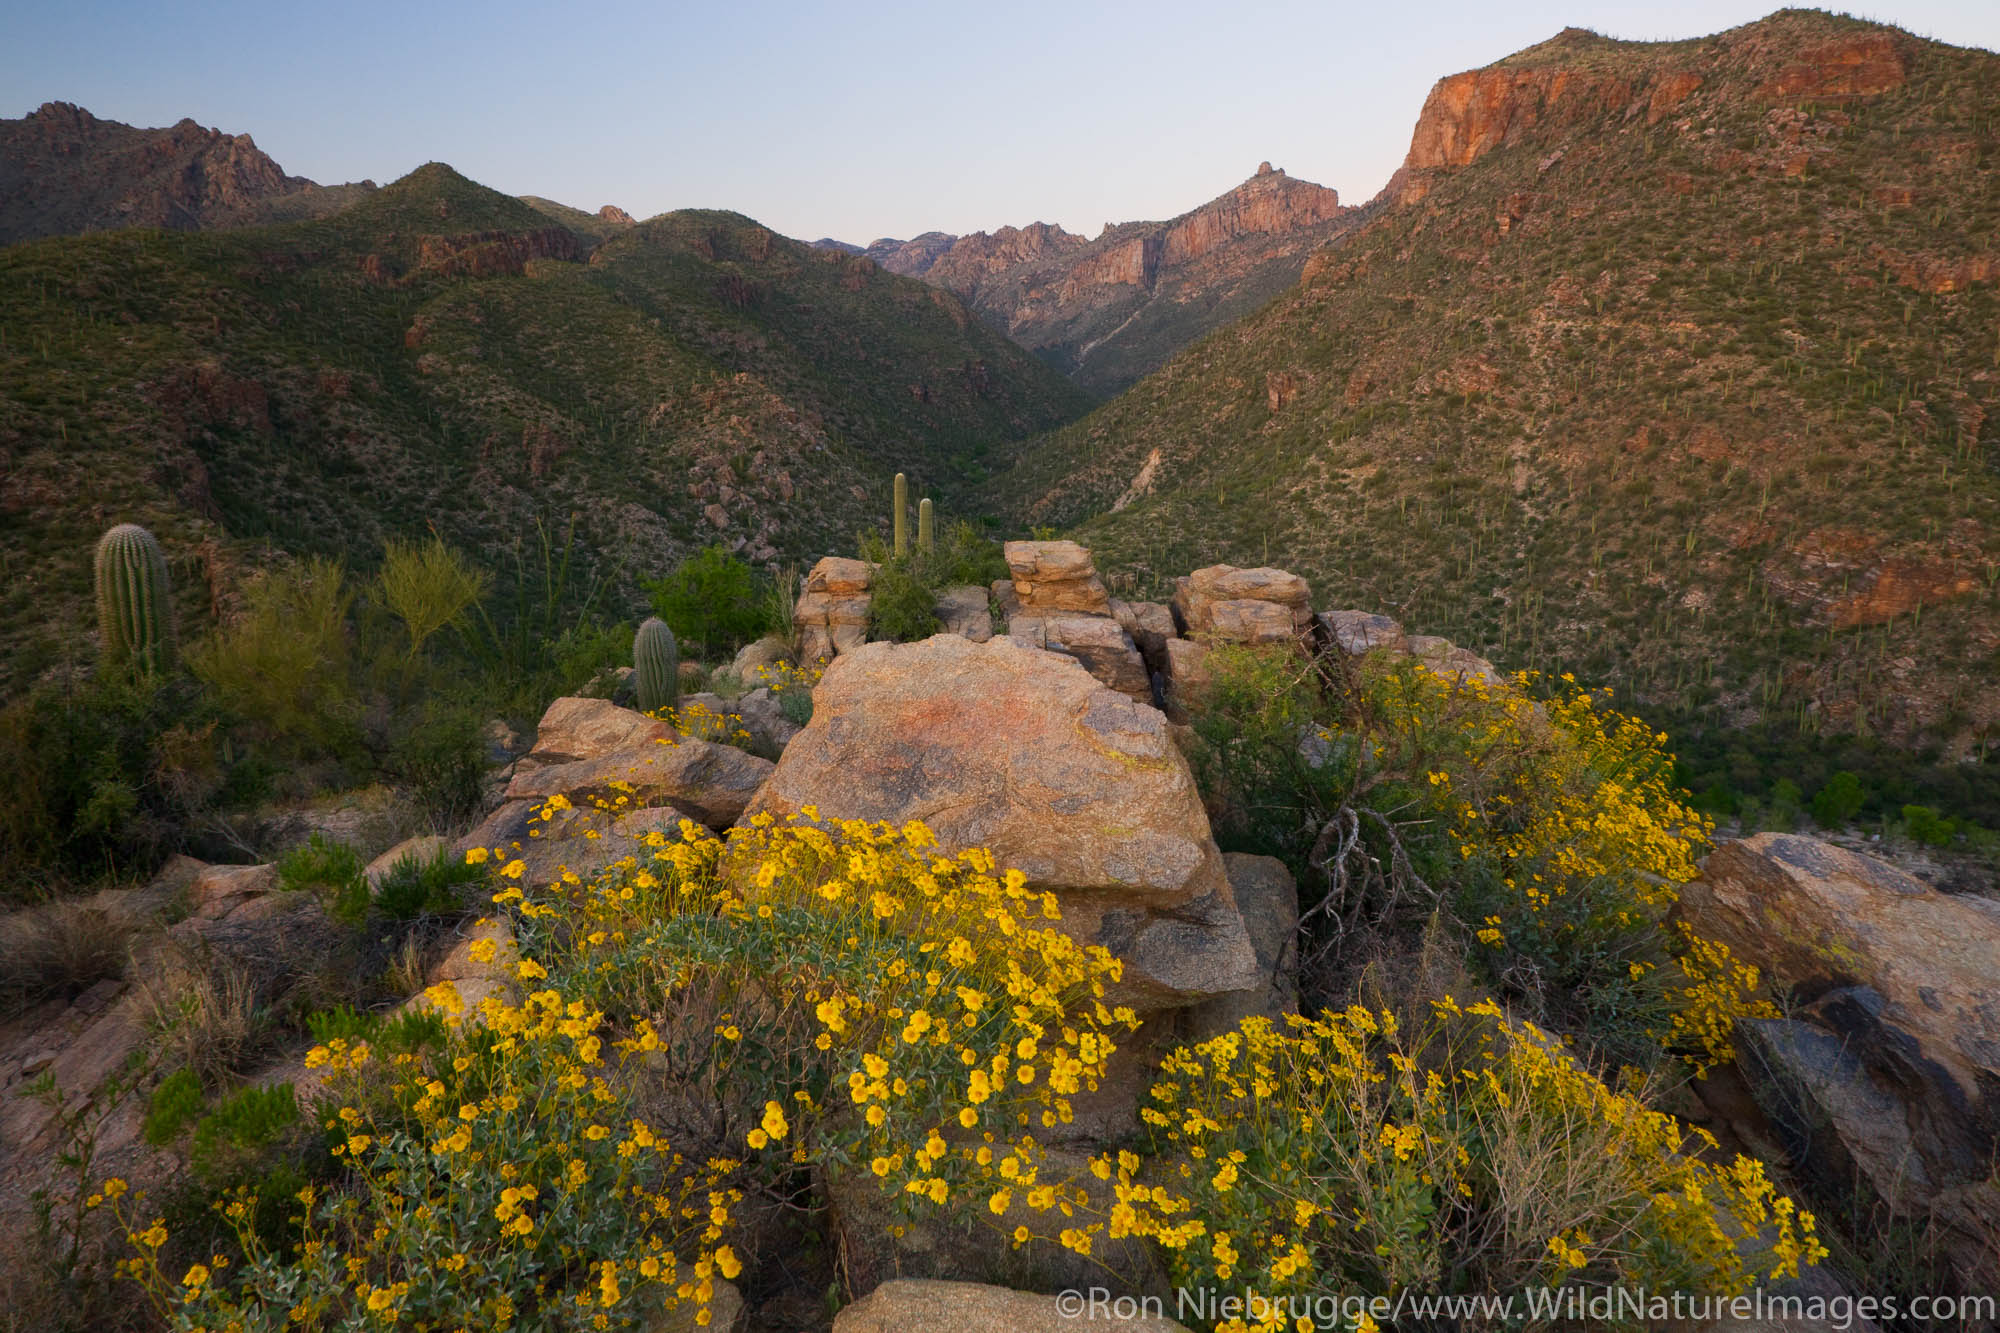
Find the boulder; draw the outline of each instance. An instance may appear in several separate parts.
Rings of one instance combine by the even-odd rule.
[[[1207,638],[1218,641],[1256,645],[1295,642],[1299,632],[1291,609],[1278,603],[1245,599],[1231,599],[1210,603],[1207,608],[1208,623]]]
[[[718,830],[733,823],[770,771],[771,762],[730,746],[681,737],[670,724],[601,700],[567,698],[555,701],[544,716],[534,751],[519,761],[504,793],[506,802],[537,801],[560,793],[581,804],[597,802],[634,809],[669,805]]]
[[[1806,1177],[1867,1186],[1894,1211],[1930,1209],[1959,1218],[1945,1246],[1963,1276],[1990,1288],[2000,1277],[2000,1262],[1977,1234],[2000,1234],[2000,1197],[1989,1184],[2000,1135],[2000,904],[1981,897],[1942,894],[1899,869],[1807,836],[1768,833],[1724,845],[1709,857],[1699,878],[1682,888],[1677,912],[1697,934],[1722,942],[1741,961],[1755,965],[1800,1005],[1797,1022],[1741,1025],[1744,1077],[1779,1137],[1787,1142]]]
[[[869,562],[857,559],[829,556],[818,561],[806,576],[805,593],[822,594],[837,598],[858,596],[869,591],[875,566]]]
[[[776,635],[768,635],[744,646],[737,654],[730,665],[729,672],[746,685],[763,684],[762,674],[781,661],[791,660],[792,648],[789,642]]]
[[[768,688],[761,687],[744,694],[737,704],[737,714],[759,748],[773,754],[781,752],[801,728],[786,717],[778,697]]]
[[[980,646],[947,634],[913,644],[876,643],[835,661],[814,693],[814,717],[787,750],[749,810],[785,818],[812,804],[826,817],[925,822],[947,850],[988,847],[1001,865],[1021,869],[1032,885],[1058,895],[1064,929],[1086,942],[1102,943],[1126,962],[1122,999],[1143,1010],[1171,1008],[1258,984],[1256,960],[1188,765],[1169,740],[1161,713],[1101,684],[1072,659],[998,638]]]
[[[536,768],[602,756],[617,751],[634,749],[655,740],[674,738],[677,734],[670,724],[599,698],[566,697],[553,700],[540,720],[533,746],[516,763],[516,773],[530,772]]]
[[[418,835],[407,839],[380,855],[367,865],[365,873],[371,887],[378,886],[398,862],[408,858],[421,864],[435,859],[447,846],[447,840],[440,835]]]
[[[989,588],[990,601],[996,610],[1002,624],[1008,623],[1023,610],[1012,578],[995,580]]]
[[[801,658],[805,661],[828,660],[840,653],[851,651],[866,641],[871,599],[869,590],[875,566],[863,560],[827,556],[816,563],[805,579],[805,589],[795,604],[793,620]]]
[[[1172,611],[1183,633],[1191,637],[1218,634],[1214,609],[1218,603],[1243,601],[1267,603],[1285,609],[1293,634],[1307,630],[1312,618],[1310,587],[1302,577],[1270,567],[1244,569],[1228,565],[1213,565],[1176,580]],[[1238,609],[1231,613],[1227,623],[1230,628],[1268,624],[1268,618]]]
[[[1076,612],[1106,616],[1110,614],[1109,595],[1096,572],[1089,551],[1072,541],[1017,541],[1005,543],[1004,552],[1022,613]]]
[[[1083,615],[1042,615],[1022,614],[1009,623],[1009,635],[1018,643],[1074,657],[1099,681],[1140,702],[1153,704],[1152,678],[1130,637],[1113,618]]]
[[[1224,853],[1225,868],[1256,957],[1261,982],[1255,990],[1230,993],[1204,1002],[1188,1012],[1189,1032],[1198,1040],[1236,1029],[1246,1017],[1262,1016],[1281,1021],[1285,1015],[1299,1013],[1296,936],[1300,909],[1296,882],[1286,864],[1278,858],[1244,853]]]
[[[1188,639],[1177,638],[1166,641],[1166,668],[1163,674],[1162,694],[1168,716],[1175,723],[1184,725],[1189,721],[1189,709],[1213,680],[1208,665],[1209,648],[1204,644]]]
[[[218,920],[231,915],[251,900],[264,897],[279,888],[278,868],[274,863],[246,866],[208,865],[195,876],[188,891],[188,899],[191,917],[201,920]]]
[[[510,981],[521,958],[513,929],[504,919],[481,918],[460,929],[446,955],[427,971],[427,983],[470,981],[496,977]]]
[[[546,820],[536,817],[544,802],[538,798],[506,801],[477,828],[452,847],[455,856],[477,847],[524,861],[523,883],[537,887],[556,882],[566,870],[586,879],[623,857],[650,855],[642,840],[654,830],[678,840],[682,812],[672,806],[651,807],[614,815],[591,809],[562,810]]]
[[[1407,651],[1408,637],[1399,623],[1388,616],[1357,610],[1338,610],[1320,614],[1316,618],[1324,639],[1351,656],[1361,656],[1379,647],[1395,654]]]
[[[1116,1309],[1072,1308],[1057,1296],[1040,1295],[976,1283],[900,1278],[884,1283],[862,1299],[840,1311],[833,1323],[834,1333],[1020,1333],[1072,1333],[1080,1325],[1125,1329],[1133,1333],[1188,1333],[1183,1326],[1158,1314]]]
[[[1477,680],[1489,688],[1503,689],[1508,687],[1508,683],[1489,661],[1438,636],[1414,635],[1407,637],[1405,646],[1408,653],[1432,671],[1442,676],[1459,681]]]
[[[1178,635],[1171,610],[1166,604],[1155,602],[1124,602],[1113,598],[1111,606],[1113,616],[1131,637],[1152,671],[1162,671],[1167,640]]]
[[[945,632],[956,634],[976,643],[986,642],[994,634],[988,589],[977,585],[959,585],[945,589],[938,598],[933,609]]]

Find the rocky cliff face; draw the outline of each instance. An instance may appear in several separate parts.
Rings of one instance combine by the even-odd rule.
[[[375,188],[371,182],[329,188],[287,174],[246,135],[229,135],[185,119],[166,129],[143,129],[98,118],[68,103],[49,103],[22,120],[0,120],[0,244],[38,237],[132,226],[191,230],[289,220],[332,212]]]
[[[1118,224],[1090,240],[1047,223],[958,237],[934,231],[906,241],[879,240],[862,251],[892,272],[919,277],[958,295],[981,318],[1096,392],[1115,393],[1209,330],[1255,308],[1297,279],[1308,254],[1342,228],[1353,210],[1341,207],[1337,191],[1290,177],[1266,161],[1248,181],[1207,204],[1169,221]],[[855,248],[824,240],[818,245],[852,252]]]

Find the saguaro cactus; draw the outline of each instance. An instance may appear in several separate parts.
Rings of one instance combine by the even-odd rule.
[[[95,551],[95,584],[103,658],[107,665],[133,667],[146,672],[164,670],[173,663],[174,631],[167,564],[162,548],[150,532],[136,524],[120,524],[104,533]]]
[[[908,530],[907,523],[908,501],[908,487],[906,474],[899,472],[895,475],[893,487],[893,549],[895,557],[902,558],[908,554]]]
[[[635,635],[633,651],[638,704],[641,711],[651,712],[674,707],[678,702],[679,680],[679,656],[677,643],[671,629],[659,618],[648,618],[639,627]]]
[[[918,550],[926,556],[934,552],[934,524],[933,501],[927,497],[920,501],[918,512]]]

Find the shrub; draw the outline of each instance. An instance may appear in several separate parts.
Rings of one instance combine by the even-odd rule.
[[[390,754],[388,766],[408,793],[409,802],[424,827],[441,834],[459,827],[479,809],[486,772],[485,747],[475,713],[434,700],[407,724]]]
[[[717,544],[684,560],[670,573],[645,585],[654,612],[682,642],[698,644],[710,654],[732,649],[761,635],[768,629],[769,601],[757,592],[757,577],[751,567]]]
[[[670,723],[682,737],[751,750],[753,742],[740,714],[719,713],[699,701],[676,708],[669,708],[650,714]]]
[[[222,1100],[196,1123],[189,1157],[196,1170],[212,1180],[233,1180],[244,1174],[300,1116],[292,1084],[282,1083],[242,1088]]]
[[[255,1049],[266,1025],[257,989],[248,970],[238,963],[201,954],[185,947],[169,948],[156,955],[141,982],[141,1003],[149,1028],[156,1034],[169,1068],[190,1070],[202,1083],[211,1083],[242,1068]]]
[[[305,1190],[297,1254],[281,1257],[245,1223],[238,1232],[246,1259],[231,1272],[167,1273],[157,1257],[166,1237],[137,1224],[134,1270],[171,1326],[262,1325],[301,1305],[329,1325],[346,1319],[486,1327],[516,1319],[543,1328],[586,1328],[629,1319],[646,1305],[707,1302],[713,1277],[739,1273],[731,1232],[747,1191],[789,1199],[800,1168],[858,1170],[912,1214],[954,1199],[983,1211],[987,1194],[965,1184],[1004,1171],[1056,1212],[1058,1188],[1023,1177],[1028,1127],[1067,1121],[1072,1095],[1094,1085],[1131,1015],[1106,1009],[1100,997],[1117,965],[1053,928],[1054,904],[978,852],[942,858],[921,826],[773,827],[767,818],[725,844],[687,823],[677,844],[655,834],[646,861],[617,864],[589,885],[513,886],[499,894],[546,950],[518,964],[530,992],[520,1004],[483,1000],[476,1025],[449,984],[428,993],[455,1021],[441,1048],[387,1056],[366,1037],[336,1035],[307,1055],[346,1102],[329,1119],[352,1187]],[[649,1098],[664,1076],[695,1096]],[[367,1025],[343,1014],[319,1020],[324,1031]],[[122,1193],[105,1199],[126,1220]]]
[[[942,626],[935,612],[937,590],[926,581],[916,562],[902,558],[889,560],[877,566],[870,585],[869,634],[871,639],[911,643],[939,633]]]
[[[467,866],[463,859],[441,848],[432,858],[424,859],[406,855],[394,862],[375,888],[373,905],[391,921],[407,921],[426,916],[454,916],[463,913],[467,905],[458,893],[459,887],[484,881],[485,874],[478,866]]]
[[[121,918],[77,902],[58,901],[0,916],[0,1014],[12,1014],[51,997],[72,996],[105,979],[124,975],[131,927]]]
[[[1689,946],[1664,925],[1678,884],[1692,878],[1711,825],[1672,788],[1664,737],[1564,680],[1541,701],[1529,696],[1527,678],[1500,689],[1471,677],[1444,676],[1412,661],[1369,662],[1351,679],[1338,663],[1309,664],[1292,651],[1217,645],[1211,652],[1212,686],[1193,711],[1193,760],[1221,838],[1282,852],[1325,900],[1310,903],[1322,953],[1355,929],[1412,932],[1440,910],[1453,922],[1484,979],[1593,1036],[1609,1059],[1647,1064],[1694,1032],[1727,1034],[1729,1025],[1688,1013],[1723,1001],[1726,987],[1689,981],[1677,962]],[[1699,1067],[1727,1056],[1727,1046],[1687,1051]],[[1753,974],[1742,1005],[1757,1006]],[[1724,966],[1721,977],[1741,979],[1745,970]]]
[[[8,800],[0,803],[0,900],[25,896],[36,878],[149,872],[163,854],[181,842],[186,826],[213,808],[242,769],[223,762],[211,725],[212,715],[185,678],[112,674],[41,684],[0,709],[0,770],[9,776]]]
[[[247,723],[264,742],[285,755],[318,757],[321,753],[352,754],[358,743],[349,666],[347,617],[352,600],[340,562],[313,558],[290,568],[268,572],[248,590],[245,611],[189,654],[190,669],[209,685],[224,708]]]
[[[434,535],[428,543],[388,541],[375,587],[380,600],[404,625],[407,642],[406,660],[413,664],[421,654],[425,644],[438,630],[465,624],[466,613],[480,601],[490,585],[490,578]]]
[[[1839,828],[1845,826],[1857,816],[1865,802],[1866,794],[1862,781],[1857,774],[1848,770],[1840,770],[1812,798],[1811,809],[1814,819],[1824,828]]]
[[[331,841],[315,831],[305,845],[285,854],[277,863],[280,889],[291,892],[310,892],[321,899],[330,918],[347,924],[358,924],[365,918],[370,902],[370,892],[362,859],[354,849],[346,844]]]
[[[1773,1190],[1759,1162],[1739,1156],[1728,1166],[1711,1163],[1715,1141],[1598,1082],[1542,1031],[1506,1022],[1491,1001],[1465,1009],[1446,998],[1424,1028],[1406,1031],[1393,1013],[1356,1006],[1277,1027],[1264,1018],[1168,1057],[1141,1113],[1150,1131],[1148,1156],[1127,1152],[1099,1160],[1098,1173],[1116,1176],[1110,1234],[1151,1236],[1165,1248],[1175,1281],[1184,1288],[1251,1282],[1261,1294],[1337,1311],[1344,1294],[1509,1293],[1531,1286],[1632,1286],[1740,1294],[1758,1277],[1790,1275],[1823,1256],[1813,1217]]]
[[[157,1147],[171,1142],[190,1124],[199,1117],[205,1106],[205,1098],[200,1078],[192,1069],[183,1067],[172,1072],[156,1087],[150,1097],[142,1131],[147,1142]]]
[[[1932,807],[1912,804],[1903,806],[1901,811],[1905,833],[1915,841],[1929,847],[1942,848],[1950,845],[1959,830],[1958,820],[1948,817],[1943,817]]]

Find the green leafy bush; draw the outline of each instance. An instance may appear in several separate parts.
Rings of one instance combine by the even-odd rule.
[[[1836,829],[1849,824],[1860,811],[1866,799],[1866,792],[1860,777],[1852,771],[1841,770],[1816,792],[1811,803],[1811,814],[1822,827]]]
[[[266,574],[249,588],[245,610],[189,653],[189,668],[211,688],[221,707],[244,722],[273,754],[317,759],[328,753],[354,758],[360,743],[350,662],[348,617],[353,601],[341,562],[314,558]]]
[[[432,700],[407,724],[389,756],[388,767],[407,791],[410,802],[426,826],[441,833],[456,828],[479,809],[486,769],[484,746],[476,713],[442,700]]]
[[[425,916],[454,916],[465,912],[466,905],[457,891],[460,886],[481,882],[485,871],[442,849],[428,860],[406,855],[394,862],[375,889],[374,906],[392,921],[406,921]]]
[[[444,628],[465,624],[468,611],[480,601],[490,585],[490,577],[476,568],[434,534],[428,544],[391,540],[385,545],[384,559],[375,584],[376,595],[404,626],[408,661],[414,663],[432,636]]]
[[[191,1069],[183,1067],[168,1075],[154,1090],[150,1097],[142,1131],[147,1142],[157,1147],[171,1142],[203,1112],[205,1097],[199,1076]]]
[[[1960,830],[1957,819],[1942,816],[1932,807],[1912,804],[1902,807],[1903,828],[1911,839],[1926,846],[1940,848],[1948,847]]]
[[[311,893],[321,899],[330,917],[346,924],[358,924],[365,919],[370,902],[370,894],[363,861],[357,852],[346,844],[331,841],[315,831],[306,844],[287,853],[277,862],[280,887],[286,891]]]
[[[914,561],[893,558],[877,566],[870,585],[869,634],[871,639],[901,642],[914,642],[938,633],[942,626],[935,612],[937,590],[925,581]]]
[[[216,732],[214,713],[185,677],[108,675],[43,683],[0,708],[0,771],[8,775],[8,799],[0,804],[0,901],[26,896],[40,878],[148,872],[166,852],[189,842],[190,828],[251,777],[250,766],[226,754]]]
[[[759,592],[757,576],[750,566],[719,545],[713,545],[679,563],[668,575],[645,584],[653,611],[683,643],[698,644],[709,655],[731,650],[769,630],[770,599]]]

